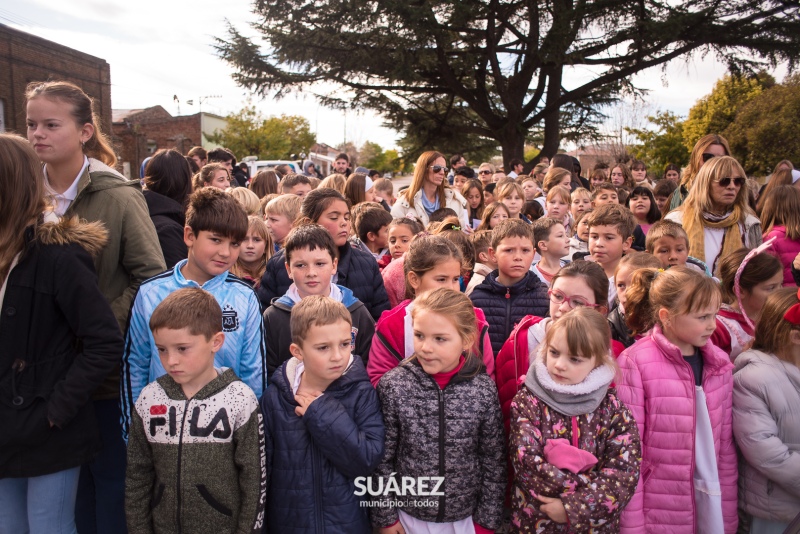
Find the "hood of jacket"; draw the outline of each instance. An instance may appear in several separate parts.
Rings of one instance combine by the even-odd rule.
[[[485,276],[484,281],[477,286],[476,289],[481,289],[499,294],[504,294],[508,291],[513,295],[526,291],[534,289],[538,286],[543,284],[533,272],[528,271],[524,278],[509,288],[498,281],[499,271],[495,270]]]
[[[146,201],[149,213],[151,217],[156,216],[165,216],[170,218],[183,225],[185,224],[185,213],[183,208],[180,203],[171,198],[156,192],[144,189],[143,194]]]
[[[358,382],[365,381],[369,381],[363,361],[360,357],[355,356],[351,354],[350,362],[348,366],[340,377],[329,385],[323,394],[331,394],[335,395],[348,390],[355,386]],[[281,365],[273,375],[270,381],[273,386],[277,388],[284,400],[291,404],[296,404],[293,388],[297,367],[301,360],[292,357]]]
[[[89,158],[89,165],[84,171],[78,183],[78,192],[76,201],[84,190],[88,193],[123,187],[132,187],[141,190],[141,184],[139,180],[129,180],[114,169],[96,159]]]
[[[46,222],[36,227],[36,240],[45,245],[64,245],[75,244],[79,245],[93,257],[97,257],[102,251],[108,240],[108,232],[103,223],[98,221],[89,223],[84,221],[80,221],[78,217],[65,217],[56,222]]]

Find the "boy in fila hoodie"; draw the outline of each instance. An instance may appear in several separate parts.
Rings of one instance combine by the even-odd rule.
[[[198,534],[225,534],[261,533],[264,523],[264,501],[266,493],[265,446],[262,418],[257,399],[253,391],[239,380],[231,369],[214,367],[215,354],[223,345],[226,336],[221,330],[222,310],[213,296],[199,288],[185,288],[172,293],[154,311],[149,322],[166,374],[145,387],[138,399],[133,412],[128,451],[125,510],[129,534],[193,533]]]
[[[267,370],[270,375],[275,372],[282,363],[291,357],[289,350],[291,343],[290,318],[294,306],[307,296],[316,295],[327,296],[343,304],[351,314],[351,333],[353,353],[367,362],[375,329],[374,321],[365,305],[355,297],[350,289],[332,283],[331,279],[337,268],[338,250],[329,232],[319,225],[313,224],[306,224],[293,229],[286,238],[284,244],[287,271],[293,282],[286,294],[274,301],[264,313],[264,327],[267,352]]]

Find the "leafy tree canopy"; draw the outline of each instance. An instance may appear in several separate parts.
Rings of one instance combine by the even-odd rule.
[[[643,161],[660,172],[670,163],[678,165],[682,167],[688,164],[690,153],[684,143],[684,124],[678,116],[668,111],[663,111],[646,118],[655,129],[646,129],[626,128],[627,132],[636,138],[636,144],[627,148],[634,157]]]
[[[765,90],[775,84],[775,78],[762,71],[752,76],[735,76],[727,75],[716,82],[710,94],[702,98],[690,109],[689,116],[683,125],[685,145],[690,152],[699,138],[711,133],[720,134],[733,122],[739,109]]]
[[[241,110],[226,117],[227,125],[226,129],[205,135],[212,142],[229,148],[239,158],[255,154],[260,159],[287,159],[293,154],[298,157],[301,152],[307,152],[316,141],[315,135],[311,132],[309,123],[304,117],[283,115],[265,118],[251,103]]]
[[[638,92],[630,81],[633,74],[697,51],[715,54],[735,72],[753,70],[761,61],[773,65],[786,60],[792,68],[800,52],[800,8],[795,0],[691,0],[683,2],[662,2],[654,0],[509,0],[501,2],[491,0],[335,0],[255,0],[253,27],[263,40],[253,40],[229,24],[227,37],[217,41],[218,54],[236,68],[235,81],[263,96],[305,90],[315,92],[320,102],[328,106],[374,108],[391,122],[416,125],[415,114],[423,111],[432,125],[456,124],[459,134],[494,140],[502,149],[504,160],[523,156],[525,140],[531,130],[541,130],[544,154],[554,155],[562,138],[562,111],[569,110],[569,116],[585,124],[598,119],[597,107],[614,101],[625,92]],[[579,74],[577,83],[566,83],[571,71]]]
[[[800,75],[796,74],[785,79],[783,83],[764,90],[741,108],[733,121],[722,133],[730,143],[733,155],[743,164],[746,172],[762,176],[770,173],[778,162],[784,159],[789,159],[797,166],[800,162],[800,135],[798,135],[798,119],[800,115]]]

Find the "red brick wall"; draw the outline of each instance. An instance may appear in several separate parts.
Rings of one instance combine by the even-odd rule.
[[[73,82],[79,86],[96,101],[97,110],[101,117],[101,126],[106,133],[111,131],[111,118],[110,65],[104,60],[0,24],[0,98],[3,102],[5,113],[5,129],[24,135],[26,122],[24,93],[26,85],[32,81],[63,80]]]

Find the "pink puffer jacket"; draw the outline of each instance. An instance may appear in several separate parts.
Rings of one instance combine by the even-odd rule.
[[[772,243],[772,248],[779,258],[783,266],[784,278],[783,286],[795,286],[793,277],[791,273],[791,266],[795,258],[800,252],[800,239],[796,240],[787,237],[785,226],[774,226],[768,234],[764,234],[763,238],[764,242],[773,237],[777,237],[776,241]]]
[[[641,438],[643,459],[636,493],[623,513],[621,520],[621,533],[636,533],[693,534],[695,530],[695,510],[693,481],[695,428],[695,382],[691,367],[683,358],[679,349],[665,338],[657,325],[651,333],[624,351],[618,359],[622,381],[617,383],[618,396],[631,411],[638,425]],[[732,365],[727,355],[708,341],[701,349],[704,361],[702,384],[707,401],[715,445],[726,534],[734,534],[737,529],[737,458],[732,435]]]

